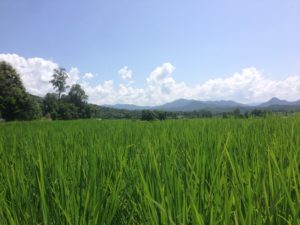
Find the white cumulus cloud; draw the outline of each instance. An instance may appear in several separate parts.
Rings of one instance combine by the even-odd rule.
[[[170,101],[180,98],[189,97],[190,91],[186,84],[182,82],[180,83],[176,82],[172,76],[172,74],[175,70],[175,67],[170,63],[165,63],[160,66],[155,68],[154,72],[151,72],[147,79],[146,97],[146,99],[151,105],[164,103]]]
[[[218,100],[222,99],[229,100],[233,100],[245,103],[254,102],[265,101],[275,96],[281,98],[289,100],[294,100],[299,99],[300,95],[300,76],[290,76],[283,80],[273,80],[264,76],[263,76],[262,72],[253,67],[244,69],[240,73],[236,73],[224,79],[212,79],[208,81],[201,85],[196,85],[193,95],[196,99],[213,100]]]
[[[68,73],[67,71],[68,75],[67,84],[70,86],[77,83],[80,78],[80,72],[78,68],[76,67],[72,67]]]
[[[83,77],[85,79],[90,79],[94,77],[95,76],[91,73],[85,73]]]
[[[173,74],[176,69],[171,63],[167,62],[155,68],[145,79],[145,86],[142,88],[133,86],[132,76],[133,72],[126,66],[119,70],[118,73],[124,81],[120,83],[116,83],[112,80],[104,81],[100,83],[95,83],[95,78],[92,82],[89,80],[95,76],[91,73],[85,73],[82,75],[77,67],[72,67],[68,72],[69,78],[67,82],[69,86],[78,82],[83,88],[89,97],[89,102],[97,104],[108,104],[123,103],[143,105],[156,105],[172,101],[181,98],[204,100],[234,100],[242,103],[259,102],[265,101],[273,97],[276,97],[289,100],[296,100],[300,99],[300,76],[288,76],[284,79],[280,80],[276,80],[265,76],[261,71],[253,67],[244,69],[225,78],[216,78],[208,80],[201,84],[197,84],[190,86],[183,82],[179,82],[174,79]],[[48,82],[52,79],[53,69],[59,67],[57,63],[40,58],[26,58],[13,54],[0,54],[0,61],[4,60],[13,65],[19,73],[27,91],[35,95],[42,96],[49,92],[53,92],[52,85]]]
[[[121,78],[125,80],[133,78],[132,77],[132,72],[133,74],[132,70],[131,70],[126,66],[125,66],[119,70],[118,73],[121,77]]]

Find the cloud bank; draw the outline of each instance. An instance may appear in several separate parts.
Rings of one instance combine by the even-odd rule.
[[[126,66],[120,69],[118,73],[124,81],[117,84],[112,80],[108,80],[101,83],[95,82],[93,73],[87,73],[81,74],[78,68],[74,67],[68,71],[69,76],[68,85],[79,83],[89,96],[89,101],[96,104],[108,104],[123,103],[143,105],[157,105],[181,98],[204,100],[234,100],[242,103],[259,102],[266,101],[272,97],[276,97],[289,100],[295,100],[300,99],[300,76],[288,76],[283,80],[275,80],[264,76],[261,71],[253,67],[244,69],[224,79],[218,78],[211,79],[202,84],[198,84],[193,86],[189,86],[184,82],[177,82],[172,76],[176,68],[171,63],[167,62],[155,68],[147,77],[145,81],[146,84],[144,88],[139,88],[133,87],[133,71]],[[13,65],[20,75],[23,82],[28,92],[38,96],[42,96],[49,92],[53,92],[53,88],[49,82],[52,77],[53,69],[59,66],[57,63],[40,58],[26,58],[13,54],[0,54],[0,59],[8,62]]]

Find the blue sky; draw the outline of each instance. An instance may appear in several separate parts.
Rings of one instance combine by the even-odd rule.
[[[1,0],[0,5],[1,10],[0,19],[1,32],[0,39],[0,52],[5,60],[9,53],[26,60],[37,58],[54,63],[76,73],[73,81],[83,84],[90,96],[92,101],[98,104],[124,102],[140,104],[156,104],[182,97],[202,99],[219,99],[223,97],[243,102],[262,101],[273,95],[291,99],[300,98],[300,86],[290,87],[295,89],[295,93],[290,95],[276,88],[287,88],[285,81],[291,77],[295,80],[300,73],[300,0],[263,0],[241,1],[236,0],[218,1],[164,1],[152,0],[146,1],[138,0],[82,1],[60,0],[43,1],[33,0]],[[255,87],[246,85],[250,94],[234,88],[235,96],[231,93],[214,95],[211,89],[209,94],[204,86],[211,80],[215,81],[214,88],[221,88],[220,92],[232,92],[225,81],[232,78],[237,73],[246,78],[245,69],[259,75],[261,79],[277,83],[269,93],[259,94],[261,90],[250,91]],[[131,74],[130,78],[123,79],[118,71],[126,66]],[[157,75],[155,85],[148,80],[158,67],[164,75]],[[110,84],[112,95],[103,90],[106,82]],[[94,74],[88,81],[83,79],[86,72]],[[124,85],[126,94],[122,97],[120,85]],[[25,71],[32,71],[39,76],[37,69],[30,68]],[[16,61],[10,59],[12,64],[19,67]],[[196,86],[202,86],[201,92],[196,90]],[[156,95],[155,90],[166,96]],[[40,68],[40,75],[45,70]],[[29,74],[21,75],[28,78]],[[34,88],[28,86],[29,91]],[[223,83],[219,84],[220,78]]]

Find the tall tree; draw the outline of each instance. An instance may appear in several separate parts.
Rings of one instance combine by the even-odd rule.
[[[68,95],[69,95],[69,101],[75,105],[79,107],[83,106],[87,101],[88,97],[85,92],[81,87],[79,84],[73,84],[71,88]]]
[[[59,67],[61,68],[55,69],[54,68],[53,79],[50,81],[56,90],[57,91],[59,100],[60,100],[61,96],[61,94],[65,92],[68,87],[66,84],[66,81],[68,77],[68,75],[65,69],[66,68]]]
[[[0,62],[0,110],[3,118],[7,120],[29,120],[39,118],[41,115],[41,110],[36,100],[27,94],[21,80],[19,75],[13,67],[9,64],[5,62]]]

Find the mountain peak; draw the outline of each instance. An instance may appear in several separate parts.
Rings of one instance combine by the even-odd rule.
[[[271,98],[268,102],[277,103],[288,103],[288,101],[287,100],[283,100],[276,97]]]
[[[268,102],[273,102],[284,101],[286,100],[282,100],[276,97],[272,97]]]
[[[266,107],[276,105],[292,105],[295,103],[293,102],[288,102],[290,101],[280,99],[276,97],[271,98],[269,101],[268,101],[259,105],[261,107]]]

